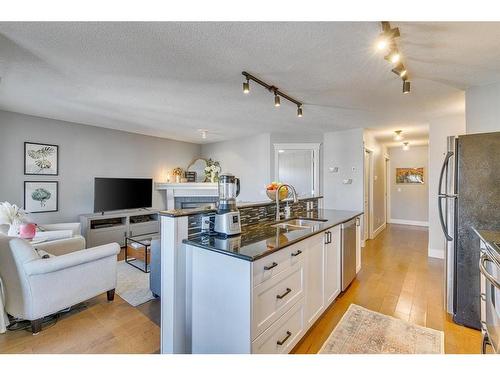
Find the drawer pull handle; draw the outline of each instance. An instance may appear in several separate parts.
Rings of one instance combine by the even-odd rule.
[[[275,297],[278,299],[282,299],[292,291],[289,287],[288,289],[287,287],[286,292],[282,293],[284,294],[278,295]]]
[[[294,257],[299,255],[303,252],[301,250],[297,250],[295,253],[291,253],[291,256]]]
[[[284,339],[280,340],[277,341],[277,345],[282,345],[291,337],[292,333],[289,331],[285,332],[287,333],[286,337]]]
[[[270,266],[266,266],[265,265],[264,270],[269,270],[277,266],[279,264],[275,262],[273,262]]]

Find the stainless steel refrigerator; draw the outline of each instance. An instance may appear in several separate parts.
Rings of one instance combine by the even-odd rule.
[[[500,132],[491,133],[473,134],[447,138],[448,150],[442,166],[439,185],[438,204],[441,224],[446,238],[446,250],[445,267],[446,271],[445,300],[446,308],[456,323],[480,330],[480,274],[478,265],[480,256],[479,239],[472,228],[495,230],[500,230]]]

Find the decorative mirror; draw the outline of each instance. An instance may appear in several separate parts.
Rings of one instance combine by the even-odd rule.
[[[196,174],[195,182],[204,182],[205,180],[205,172],[204,170],[207,165],[207,160],[203,158],[200,158],[193,160],[186,170],[189,172],[195,172]]]

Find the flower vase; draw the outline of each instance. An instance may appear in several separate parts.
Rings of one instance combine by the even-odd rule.
[[[11,223],[7,235],[10,237],[18,237],[19,235],[19,223]]]

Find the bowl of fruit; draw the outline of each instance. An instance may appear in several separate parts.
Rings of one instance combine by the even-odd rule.
[[[272,183],[266,186],[266,192],[269,199],[274,200],[276,199],[276,193],[278,189],[282,184],[278,182],[272,182]],[[279,200],[282,200],[288,197],[288,187],[283,187],[285,188],[280,189],[279,196]]]

